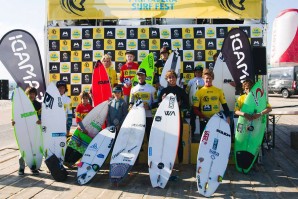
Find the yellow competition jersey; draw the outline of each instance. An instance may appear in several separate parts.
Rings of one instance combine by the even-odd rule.
[[[199,107],[200,110],[206,117],[211,118],[214,114],[219,112],[220,110],[220,105],[223,104],[227,103],[223,92],[222,90],[218,88],[213,86],[209,87],[204,86],[199,90],[196,93],[193,101],[195,107]]]
[[[247,94],[242,94],[244,95],[239,96],[235,104],[234,112],[235,111],[240,111],[244,103],[247,96]],[[267,102],[267,107],[271,107],[272,106],[268,103]]]
[[[131,102],[135,103],[135,101],[139,98],[141,98],[142,99],[144,104],[148,103],[147,104],[151,107],[152,103],[157,102],[156,93],[156,89],[152,86],[148,84],[143,85],[137,84],[136,86],[131,89],[130,103]],[[152,113],[151,110],[146,110],[146,117],[152,117]]]
[[[117,83],[118,85],[117,75],[116,71],[111,67],[107,68],[105,68],[107,73],[108,74],[111,86],[112,89]]]

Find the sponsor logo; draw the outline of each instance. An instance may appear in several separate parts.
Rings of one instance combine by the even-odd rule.
[[[261,88],[257,88],[255,93],[251,92],[253,96],[254,100],[256,104],[256,106],[259,106],[258,97],[258,93],[260,93],[260,97],[262,97],[264,93],[264,92]]]
[[[215,30],[212,28],[208,28],[206,32],[208,38],[209,37],[214,37],[215,33]]]
[[[162,119],[162,117],[160,116],[156,116],[155,119],[155,121],[160,122]]]
[[[116,153],[112,156],[112,160],[113,159],[119,156],[125,149],[122,149]]]
[[[31,112],[22,113],[21,115],[21,118],[24,118],[29,117],[35,115],[36,115],[36,111],[33,111]]]
[[[109,81],[107,80],[103,80],[105,81],[98,81],[98,84],[109,84]]]
[[[223,131],[219,129],[216,129],[216,133],[217,132],[225,136],[230,137],[232,136],[230,134]]]
[[[98,148],[97,143],[95,143],[89,147],[89,149],[94,150],[98,150]]]
[[[242,133],[243,128],[243,124],[239,123],[238,123],[237,127],[237,131],[241,133]]]
[[[123,162],[132,162],[130,161],[134,158],[132,157],[124,157],[123,160]]]
[[[213,144],[212,149],[216,151],[217,149],[218,144],[218,140],[219,139],[215,138]]]
[[[260,37],[262,33],[262,30],[260,28],[256,27],[252,29],[252,36],[256,37]]]
[[[174,40],[173,43],[173,47],[176,48],[180,49],[182,46],[182,44],[180,40]]]
[[[163,169],[164,168],[164,164],[163,163],[160,163],[156,166],[160,169]]]
[[[211,97],[211,101],[216,101],[218,98],[219,97],[213,96]]]
[[[52,109],[54,101],[54,99],[50,94],[46,92],[43,102],[45,104],[46,108],[48,108]]]
[[[50,60],[52,61],[56,61],[60,58],[59,57],[58,53],[54,52],[53,52],[51,53],[50,54]]]
[[[60,142],[60,147],[64,147],[65,146],[65,142]]]
[[[193,56],[194,57],[192,52],[187,51],[184,56],[186,58],[184,59],[188,61],[193,60]]]
[[[169,30],[165,29],[161,31],[161,36],[164,38],[169,38],[170,34]]]
[[[99,125],[93,121],[92,120],[91,125],[92,127],[99,131],[102,129],[100,125]]]
[[[132,127],[145,127],[145,124],[132,124]]]
[[[234,13],[238,15],[242,15],[241,14],[240,10],[241,11],[245,10],[245,1],[241,0],[243,1],[233,0],[231,0],[227,1],[219,1],[220,5],[220,7],[229,12]]]
[[[109,142],[108,148],[111,148],[114,142],[114,139],[111,139],[110,144]]]
[[[148,150],[148,155],[151,156],[152,156],[152,147],[149,147]]]
[[[61,97],[58,97],[58,107],[62,108],[63,106],[62,100]]]
[[[102,154],[98,154],[97,157],[101,159],[103,159],[105,156]]]
[[[215,156],[219,156],[219,153],[214,150],[211,149],[210,148],[209,153]]]
[[[91,157],[91,155],[86,153],[85,152],[84,156],[89,157]]]
[[[169,108],[174,109],[174,106],[176,105],[174,105],[176,98],[174,97],[170,97],[169,102]]]
[[[125,38],[125,33],[124,29],[118,29],[116,33],[116,35],[120,38]]]
[[[52,137],[61,137],[66,136],[66,133],[64,132],[58,132],[56,133],[52,133]]]
[[[131,40],[127,42],[128,44],[128,48],[131,49],[135,49],[136,47],[136,41],[132,40]]]
[[[76,29],[72,31],[72,38],[73,38],[77,39],[81,37],[81,35],[80,30],[79,30]]]
[[[170,116],[174,115],[175,117],[175,111],[164,111],[166,116]]]
[[[209,131],[204,131],[203,138],[202,137],[202,142],[206,145],[208,143],[209,135]]]

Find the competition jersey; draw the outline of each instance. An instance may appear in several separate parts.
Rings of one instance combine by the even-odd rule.
[[[80,103],[76,108],[76,123],[82,122],[82,121],[85,117],[93,108],[89,103],[85,105],[82,103]]]
[[[67,96],[64,94],[60,97],[62,98],[62,103],[63,103],[66,116],[67,119],[68,115],[72,115],[72,106],[71,99]]]
[[[124,64],[121,68],[120,75],[120,79],[121,83],[131,83],[131,79],[133,79],[136,74],[137,71],[139,66],[137,63],[131,62],[133,63],[128,63]],[[123,94],[127,96],[131,95],[130,94],[131,88],[131,86],[128,88],[127,89],[124,85],[123,87]]]
[[[110,81],[111,87],[112,88],[118,83],[117,76],[117,74],[115,70],[111,67],[107,68],[105,68],[108,75]]]
[[[241,109],[244,103],[247,96],[247,94],[242,94],[244,95],[239,96],[237,99],[235,106],[234,111],[241,111]],[[267,102],[267,107],[271,107],[272,106],[268,103]]]
[[[195,107],[199,107],[200,110],[206,117],[211,118],[212,116],[220,111],[220,107],[222,103],[223,104],[227,103],[223,92],[222,90],[218,88],[213,86],[209,87],[204,86],[199,90],[196,93],[193,102]]]
[[[152,103],[153,103],[157,102],[156,93],[156,89],[152,86],[148,84],[142,85],[138,84],[131,89],[130,101],[131,103],[135,103],[138,98],[141,98],[144,104],[148,103],[147,104],[151,107]],[[146,110],[146,117],[152,117],[152,113],[151,110]]]

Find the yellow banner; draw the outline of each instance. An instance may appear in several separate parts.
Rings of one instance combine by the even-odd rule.
[[[88,19],[117,19],[140,18],[199,18],[203,19],[208,18],[248,19],[260,19],[261,17],[262,0],[87,0],[48,0],[48,21],[55,20],[65,20]]]

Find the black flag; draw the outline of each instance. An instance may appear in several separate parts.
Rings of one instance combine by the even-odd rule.
[[[252,80],[254,80],[254,71],[252,63],[251,54],[251,48],[250,43],[246,34],[246,33],[241,30],[237,28],[235,28],[230,31],[229,32],[224,40],[224,42],[221,51],[224,59],[229,69],[237,87],[241,87],[241,83],[246,79],[248,78]]]
[[[26,31],[17,29],[9,32],[4,35],[0,42],[0,59],[17,84],[25,90],[28,86],[35,87],[38,91],[37,101],[42,102],[46,87],[44,76],[42,63],[39,48],[37,43],[33,36]]]

